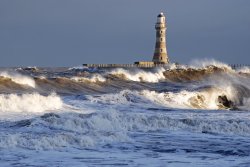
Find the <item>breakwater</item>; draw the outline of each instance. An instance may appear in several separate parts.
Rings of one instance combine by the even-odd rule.
[[[170,65],[168,64],[160,64],[146,63],[140,64],[142,63],[136,63],[134,64],[83,64],[84,67],[99,68],[148,68],[163,67],[167,67]],[[233,69],[238,69],[244,67],[250,67],[250,64],[227,64]],[[177,66],[181,64],[175,64]],[[189,65],[185,65],[183,66],[187,66]]]
[[[250,64],[229,64],[229,66],[233,69],[238,69],[244,67],[250,67]]]
[[[166,67],[170,65],[166,64],[83,64],[84,67],[89,67],[94,68],[92,67],[109,68],[131,68],[129,67],[136,68],[147,68],[162,67]]]

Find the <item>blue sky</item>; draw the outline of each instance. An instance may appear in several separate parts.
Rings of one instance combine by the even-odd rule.
[[[141,60],[151,60],[154,51],[155,33],[154,26],[157,14],[162,11],[166,13],[168,26],[167,35],[167,47],[171,62],[187,63],[194,59],[213,58],[220,61],[228,63],[238,63],[250,64],[250,0],[147,0],[44,0],[0,0],[0,66],[71,66],[80,65],[84,63],[130,63]]]

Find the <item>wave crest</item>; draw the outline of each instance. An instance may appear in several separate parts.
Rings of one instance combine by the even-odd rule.
[[[123,78],[133,81],[141,82],[139,81],[150,82],[155,83],[165,79],[163,73],[165,70],[165,69],[161,67],[162,68],[157,68],[153,70],[155,71],[148,71],[137,69],[132,70],[128,70],[120,68],[115,69],[110,72],[107,73],[110,74],[118,76],[121,75],[125,77]]]
[[[20,95],[14,94],[1,94],[0,97],[0,111],[3,112],[32,112],[36,113],[41,112],[52,110],[57,110],[61,108],[63,104],[63,103],[60,97],[55,94],[51,94],[47,96],[44,96],[37,93],[32,93],[34,94],[24,94]]]
[[[118,142],[126,142],[131,140],[130,132],[145,132],[161,130],[168,130],[175,131],[182,130],[192,132],[232,135],[238,135],[249,136],[250,128],[249,119],[241,120],[237,118],[233,119],[230,116],[217,114],[207,115],[207,113],[202,114],[188,113],[183,112],[178,114],[177,118],[174,113],[165,114],[157,113],[152,114],[148,113],[139,113],[135,112],[131,114],[127,112],[120,112],[112,110],[104,111],[92,114],[83,114],[71,113],[56,115],[52,114],[45,116],[38,117],[30,121],[30,123],[23,126],[22,124],[22,133],[16,133],[14,134],[10,132],[7,135],[0,131],[0,148],[6,148],[17,147],[41,150],[45,150],[49,149],[56,150],[70,146],[71,147],[81,148],[90,147],[96,145]],[[30,129],[32,127],[33,134],[30,134]],[[41,128],[43,133],[41,134]]]
[[[30,77],[26,76],[16,73],[11,73],[7,72],[3,71],[5,72],[0,72],[0,76],[6,78],[7,78],[14,82],[18,84],[30,86],[30,87],[35,88],[36,85],[34,80]]]
[[[90,82],[105,82],[106,80],[107,79],[102,76],[98,74],[95,74],[89,77],[83,77],[75,76],[77,77],[72,77],[71,80],[78,82],[87,82],[85,81]]]

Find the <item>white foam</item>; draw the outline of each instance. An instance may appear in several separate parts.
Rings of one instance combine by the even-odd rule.
[[[152,114],[146,112],[138,113],[132,107],[128,109],[134,112],[121,112],[114,110],[100,111],[90,115],[81,115],[73,113],[62,114],[52,117],[43,118],[39,117],[32,121],[32,133],[30,133],[30,127],[23,127],[23,133],[8,134],[6,135],[7,132],[0,132],[0,148],[20,147],[39,150],[42,149],[56,149],[64,148],[68,146],[85,147],[116,142],[124,142],[132,140],[129,135],[130,133],[139,131],[144,132],[159,130],[161,129],[174,131],[181,130],[192,132],[202,132],[226,134],[232,134],[249,136],[250,131],[249,120],[242,120],[241,117],[237,118],[237,114],[214,113],[209,115],[206,113],[193,113],[195,112],[187,113],[183,112],[157,113]],[[29,131],[25,132],[26,128]],[[41,129],[43,133],[41,134]]]
[[[17,73],[13,73],[12,71],[12,73],[3,71],[4,72],[0,72],[0,76],[11,79],[14,82],[18,84],[26,85],[31,87],[34,88],[35,88],[36,84],[35,86],[35,81],[30,77],[22,75]]]
[[[94,103],[113,105],[117,106],[119,108],[123,107],[127,107],[131,104],[140,108],[160,107],[159,106],[168,108],[191,109],[201,109],[214,110],[223,109],[224,107],[219,103],[218,98],[220,96],[227,96],[228,100],[232,100],[236,105],[240,103],[238,98],[234,87],[230,86],[226,86],[222,88],[211,88],[198,91],[189,91],[185,90],[178,92],[161,92],[161,93],[154,91],[147,90],[139,91],[124,90],[118,93],[114,94],[107,94],[100,96],[88,96],[88,100]]]
[[[149,82],[155,83],[160,81],[161,80],[165,79],[163,73],[165,70],[162,66],[161,68],[157,68],[154,72],[145,71],[143,70],[137,69],[133,71],[132,70],[128,70],[120,68],[115,69],[110,72],[108,72],[108,74],[119,75],[124,75],[128,80],[140,82],[140,81]]]
[[[224,90],[215,88],[213,88],[209,90],[201,91],[183,91],[176,93],[170,92],[157,94],[159,93],[152,93],[155,95],[151,96],[152,92],[147,95],[149,99],[150,98],[154,97],[154,100],[158,99],[162,99],[159,102],[164,105],[170,107],[174,108],[191,109],[205,109],[212,110],[221,109],[221,107],[218,102],[218,97],[221,96],[225,95],[230,98],[231,91],[226,91],[231,89],[229,87]]]
[[[68,70],[83,70],[88,69],[88,67],[82,66],[76,66],[74,67],[68,68]]]
[[[106,80],[104,77],[99,74],[94,74],[89,77],[81,77],[75,76],[77,77],[72,77],[71,80],[78,82],[82,82],[86,81],[93,82],[105,82]]]
[[[250,68],[245,66],[246,67],[243,67],[237,70],[237,72],[242,73],[250,74]]]
[[[190,109],[207,109],[211,110],[216,109],[220,109],[218,106],[217,99],[219,95],[223,95],[224,91],[217,89],[215,90],[205,91],[201,92],[197,91],[187,91],[185,90],[180,92],[174,93],[172,92],[158,93],[154,91],[143,91],[144,95],[153,102],[155,102],[160,105],[167,107],[175,108]]]
[[[24,94],[20,95],[14,94],[1,94],[0,97],[0,112],[8,113],[23,112],[32,112],[37,113],[52,110],[56,110],[61,108],[63,104],[63,103],[60,97],[55,94],[53,94],[46,96],[41,95],[37,93],[32,93],[34,94]]]
[[[230,70],[228,71],[233,71],[231,67],[229,65],[222,62],[216,61],[218,60],[210,59],[198,59],[196,60],[192,60],[190,64],[189,62],[190,67],[195,68],[206,68],[208,66],[215,66],[220,68]]]
[[[42,75],[37,77],[42,80],[46,80],[48,78],[46,76]]]
[[[53,150],[64,149],[68,147],[82,148],[95,146],[101,144],[132,141],[130,134],[139,131],[140,133],[159,130],[184,131],[202,133],[200,132],[239,135],[249,136],[250,131],[249,120],[249,113],[245,112],[243,116],[239,114],[231,112],[226,113],[218,111],[210,114],[210,111],[204,112],[187,112],[183,111],[169,112],[149,112],[148,107],[152,106],[158,108],[161,106],[169,106],[178,102],[188,106],[185,102],[188,102],[188,98],[192,96],[196,96],[196,93],[184,92],[173,94],[173,99],[169,93],[159,93],[152,91],[145,90],[140,92],[136,91],[125,90],[117,94],[108,94],[100,96],[94,96],[88,95],[86,100],[79,99],[74,101],[75,105],[80,106],[83,113],[73,113],[69,111],[65,113],[61,112],[55,115],[51,115],[30,119],[31,123],[26,125],[20,124],[16,122],[12,122],[10,128],[15,127],[22,127],[22,133],[14,133],[6,131],[0,133],[0,148],[9,148],[16,147],[40,150]],[[86,111],[92,108],[97,112],[90,114],[86,114]],[[187,96],[182,99],[177,100],[182,96]],[[53,100],[49,100],[54,104]],[[86,106],[91,107],[86,109]],[[113,106],[118,106],[117,108]]]

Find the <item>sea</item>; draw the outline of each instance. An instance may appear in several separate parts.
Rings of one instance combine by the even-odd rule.
[[[120,166],[143,167],[250,167],[250,68],[244,67],[237,69],[233,69],[226,64],[214,61],[202,62],[195,65],[181,65],[171,64],[165,67],[147,68],[104,68],[72,67],[48,68],[32,67],[0,68],[0,167],[47,167]]]

